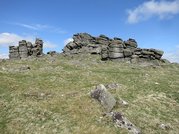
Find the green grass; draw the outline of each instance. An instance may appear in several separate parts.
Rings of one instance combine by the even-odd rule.
[[[109,62],[101,62],[99,58],[93,55],[91,56],[74,56],[73,58],[60,56],[52,57],[46,57],[38,59],[15,61],[7,61],[0,63],[0,133],[14,134],[15,133],[28,133],[53,134],[51,133],[74,134],[124,134],[128,132],[124,129],[116,128],[110,118],[101,116],[104,111],[98,102],[90,98],[89,93],[96,85],[100,84],[119,83],[121,87],[111,92],[118,101],[121,98],[130,104],[126,107],[118,105],[113,111],[120,111],[145,134],[179,134],[179,65],[175,64],[161,66],[156,68],[150,67],[143,67],[136,65],[107,61]],[[169,130],[163,130],[157,126],[163,123],[171,125]],[[22,66],[29,66],[31,70],[21,71],[17,70]],[[36,94],[33,96],[26,96],[27,93]],[[48,96],[39,96],[41,93],[50,95]],[[52,58],[55,61],[51,62]],[[12,68],[16,70],[14,72]]]

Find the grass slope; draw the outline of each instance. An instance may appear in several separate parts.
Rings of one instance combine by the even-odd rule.
[[[103,109],[98,102],[90,98],[89,93],[96,85],[101,84],[118,83],[121,85],[118,89],[111,91],[117,100],[122,99],[128,102],[129,106],[117,106],[113,111],[120,111],[145,134],[179,134],[179,65],[175,64],[161,66],[156,68],[150,67],[142,67],[135,65],[112,62],[102,62],[94,56],[85,56],[65,57],[61,56],[51,57],[48,56],[43,58],[30,60],[12,61],[0,62],[0,133],[4,134],[27,133],[52,134],[52,133],[71,134],[124,134],[128,132],[124,129],[116,128],[110,119],[102,116],[103,112]],[[171,127],[167,130],[163,130],[158,126],[163,123],[167,124]],[[23,66],[29,66],[31,70],[18,70]]]

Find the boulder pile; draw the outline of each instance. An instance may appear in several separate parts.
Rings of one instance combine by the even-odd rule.
[[[43,54],[43,42],[42,40],[37,38],[34,44],[30,43],[32,42],[28,42],[25,40],[19,41],[19,42],[18,46],[9,46],[9,59],[22,59],[30,57],[28,56],[32,56],[36,57]]]
[[[160,50],[154,49],[144,49],[138,48],[137,40],[130,38],[126,41],[124,41],[120,38],[114,37],[116,38],[111,39],[108,37],[104,35],[101,35],[97,37],[94,37],[90,35],[87,33],[79,33],[74,35],[73,36],[73,41],[69,43],[64,47],[63,52],[65,54],[77,54],[84,53],[84,54],[88,53],[93,54],[97,54],[101,55],[101,59],[104,60],[111,60],[128,61],[132,63],[146,62],[155,61],[164,61],[161,59],[164,52]]]

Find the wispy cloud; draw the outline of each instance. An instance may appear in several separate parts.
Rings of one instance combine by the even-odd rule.
[[[32,42],[32,43],[35,42],[35,37],[31,36],[23,36],[13,33],[0,33],[0,47],[7,47],[11,45],[18,45],[18,42],[21,40],[26,40]],[[56,48],[57,46],[57,45],[49,41],[44,41],[44,48]]]
[[[31,24],[33,25],[28,24],[18,23],[12,23],[15,25],[19,26],[33,30],[42,30],[50,28],[48,25],[36,24]]]
[[[134,9],[127,10],[128,15],[127,22],[131,24],[141,22],[139,21],[144,21],[149,19],[155,16],[162,20],[164,19],[168,19],[173,17],[174,15],[179,14],[179,0],[162,0],[158,1],[154,0],[150,0],[150,1],[145,2],[140,5]]]
[[[31,24],[17,23],[8,23],[11,24],[25,28],[32,30],[39,31],[44,31],[53,33],[64,34],[69,33],[67,31],[59,27],[51,26],[51,25],[37,24]]]
[[[177,48],[176,49],[168,52],[165,52],[163,58],[165,58],[169,60],[170,62],[174,62],[179,63],[179,45],[175,47]]]

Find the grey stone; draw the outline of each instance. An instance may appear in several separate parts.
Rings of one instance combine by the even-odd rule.
[[[71,50],[77,48],[78,48],[77,44],[73,42],[69,42],[66,46],[67,48]]]
[[[112,43],[108,46],[111,48],[124,48],[124,45],[122,44],[112,44]]]
[[[133,52],[129,49],[124,49],[124,56],[127,57],[131,57],[133,54]]]
[[[155,58],[159,60],[161,59],[162,55],[155,54]]]
[[[95,48],[91,48],[90,51],[91,54],[100,54],[101,52],[101,48],[99,47]]]
[[[110,112],[114,107],[116,105],[116,101],[115,99],[110,92],[108,92],[104,85],[101,84],[97,86],[95,90],[91,91],[91,97],[99,101],[104,108],[106,112]]]
[[[121,100],[118,101],[119,104],[123,106],[127,106],[128,104],[129,103],[125,101],[121,99]]]
[[[136,134],[141,134],[141,132],[139,128],[138,128],[125,117],[124,117],[122,113],[118,112],[112,112],[112,118],[115,123],[117,126],[118,127],[127,129],[129,132],[129,133]]]
[[[125,50],[123,48],[115,47],[109,47],[109,52],[121,53]]]
[[[166,124],[160,124],[159,127],[164,130],[166,130],[170,129],[170,125]]]
[[[36,43],[32,45],[32,43],[30,42],[26,42],[26,40],[19,41],[19,45],[17,47],[13,46],[10,46],[9,49],[9,58],[12,59],[22,59],[27,58],[32,56],[36,56],[34,57],[41,55],[43,55],[43,42],[42,40],[37,38],[35,42]]]
[[[66,46],[65,46],[62,51],[64,52],[62,53],[70,53],[70,49]]]
[[[29,57],[28,56],[28,51],[27,44],[25,40],[21,40],[23,41],[19,41],[19,55],[21,59]]]
[[[120,58],[124,58],[124,54],[122,53],[109,52],[109,58],[113,59]]]
[[[101,38],[102,38],[106,40],[110,40],[110,38],[102,34],[98,37]]]
[[[108,46],[110,44],[110,40],[108,40],[105,38],[97,37],[95,42],[98,44]]]
[[[118,39],[115,39],[110,42],[112,44],[117,44],[115,45],[119,44],[123,44],[123,41]]]
[[[134,52],[135,55],[141,55],[141,52]]]
[[[115,37],[112,39],[122,41],[123,43],[123,40],[121,38]]]
[[[105,85],[106,88],[109,89],[116,89],[120,87],[121,86],[117,83],[113,83]]]
[[[151,50],[145,50],[144,48],[141,52],[141,54],[146,55],[150,55],[155,56],[154,52],[149,51]]]
[[[90,43],[94,43],[95,40],[96,39],[87,33],[77,33],[79,34],[75,34],[73,37],[74,42],[78,44],[81,44],[82,46],[86,46]]]
[[[19,52],[19,47],[17,46],[9,46],[9,58],[12,59],[20,59]]]
[[[102,48],[101,53],[101,59],[103,60],[107,60],[109,56],[108,53],[108,48]]]
[[[139,63],[139,59],[131,59],[131,63],[135,63],[133,64]]]
[[[103,60],[107,60],[108,58],[108,54],[107,53],[103,53],[102,55],[101,53],[101,59]]]
[[[131,58],[133,58],[131,59],[138,58],[140,57],[137,55],[132,55]]]
[[[124,42],[126,47],[129,48],[137,48],[137,46],[138,46],[136,41],[134,39],[130,39]]]
[[[114,39],[110,39],[110,38],[104,35],[101,35],[97,37],[94,37],[86,33],[78,33],[73,36],[73,42],[71,42],[64,47],[63,52],[65,54],[69,54],[67,55],[74,54],[101,54],[101,59],[104,60],[109,60],[122,62],[123,61],[129,63],[144,63],[149,62],[149,64],[155,64],[155,62],[154,62],[156,59],[161,62],[162,62],[162,59],[163,51],[155,49],[145,49],[137,48],[138,45],[135,39],[130,38],[126,41],[124,41],[120,38],[116,37]]]
[[[163,51],[155,49],[150,49],[150,51],[156,53],[154,54],[161,55],[161,56],[165,53]]]
[[[57,54],[57,52],[55,51],[50,51],[48,52],[47,53],[47,54],[52,56]]]

